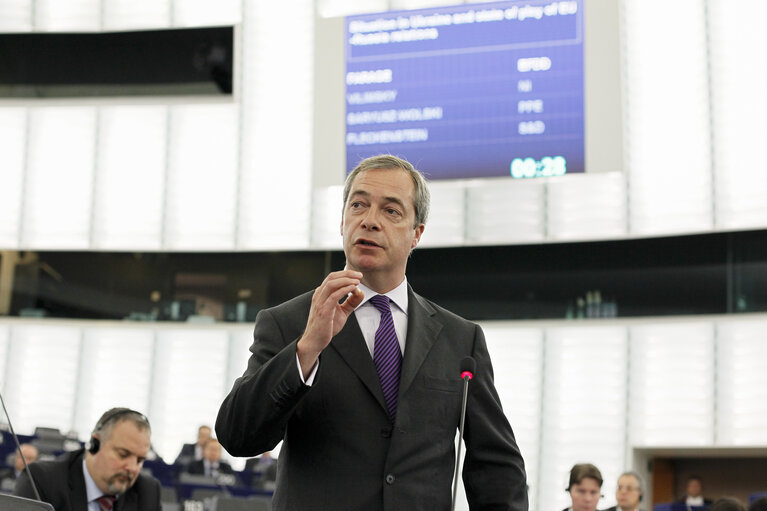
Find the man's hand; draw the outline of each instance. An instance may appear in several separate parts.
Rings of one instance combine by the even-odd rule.
[[[308,377],[320,354],[331,341],[334,336],[343,328],[348,318],[362,301],[365,296],[358,286],[363,275],[359,272],[351,270],[344,270],[337,272],[330,273],[315,291],[312,298],[312,302],[306,328],[297,345],[297,353],[304,378]],[[343,303],[339,304],[340,299],[347,297]]]

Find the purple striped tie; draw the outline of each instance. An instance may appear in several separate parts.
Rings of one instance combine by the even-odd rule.
[[[401,362],[402,357],[392,317],[389,298],[383,295],[376,295],[369,300],[381,314],[380,324],[375,334],[374,351],[373,358],[381,384],[385,400],[392,422],[394,422],[396,415]]]

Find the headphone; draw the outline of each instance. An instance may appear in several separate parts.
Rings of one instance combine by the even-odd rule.
[[[100,438],[95,435],[111,422],[116,422],[119,417],[131,414],[138,417],[135,418],[136,421],[145,423],[147,427],[150,427],[147,417],[139,412],[128,408],[113,408],[105,413],[98,422],[94,428],[87,450],[90,454],[94,455],[100,450]]]

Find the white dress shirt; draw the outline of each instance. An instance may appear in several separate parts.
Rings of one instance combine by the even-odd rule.
[[[372,358],[374,350],[375,333],[380,323],[381,314],[369,300],[378,294],[360,282],[358,287],[365,294],[362,303],[355,309],[354,313],[361,330]],[[390,304],[394,325],[401,351],[404,354],[408,324],[408,298],[407,279],[405,278],[400,285],[385,294],[390,300]],[[301,370],[300,362],[296,353],[297,366],[302,382],[311,387],[319,366],[319,359],[305,380]]]
[[[91,476],[88,470],[85,461],[83,457],[82,468],[85,482],[88,511],[100,511],[100,507],[97,500],[105,494],[100,490]]]
[[[381,314],[369,300],[378,294],[361,283],[359,287],[364,294],[363,302],[356,308],[354,313],[372,357],[374,350],[375,334],[380,323]],[[407,280],[406,279],[397,287],[384,295],[390,298],[392,316],[401,352],[404,354],[408,321],[407,311],[408,305]]]

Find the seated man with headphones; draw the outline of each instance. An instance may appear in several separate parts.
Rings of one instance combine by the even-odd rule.
[[[33,481],[24,473],[17,482],[14,495],[36,499],[35,486],[42,501],[51,503],[57,511],[160,511],[160,483],[153,477],[141,474],[142,465],[150,449],[151,428],[148,419],[140,413],[127,408],[113,408],[103,414],[93,430],[88,448],[68,453],[54,461],[37,462],[29,466]]]
[[[616,495],[617,505],[603,511],[640,511],[640,502],[642,499],[644,491],[641,477],[636,472],[628,471],[620,475],[617,482]]]

